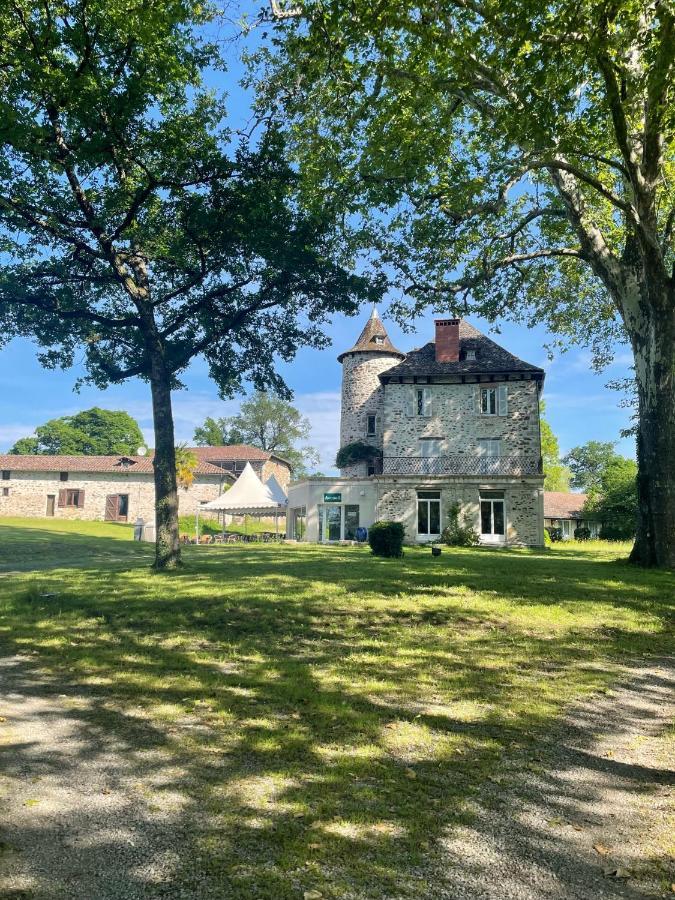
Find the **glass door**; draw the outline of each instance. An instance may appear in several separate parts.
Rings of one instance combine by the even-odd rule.
[[[503,492],[481,492],[480,499],[481,539],[485,542],[505,542],[505,504]]]
[[[324,517],[321,539],[325,542],[339,542],[342,538],[343,516],[343,507],[340,505],[325,504],[323,508],[323,519]]]

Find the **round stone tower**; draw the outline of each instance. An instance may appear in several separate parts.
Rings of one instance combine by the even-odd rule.
[[[343,368],[342,375],[340,447],[356,442],[362,442],[382,450],[383,445],[384,407],[384,390],[379,378],[380,374],[391,368],[406,356],[393,346],[377,311],[374,307],[371,315],[354,346],[337,357]],[[368,475],[368,463],[362,462],[341,469],[342,477],[352,477]]]

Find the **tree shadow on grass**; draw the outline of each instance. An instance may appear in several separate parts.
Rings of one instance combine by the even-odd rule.
[[[77,571],[65,582],[60,571],[13,583],[3,600],[0,641],[8,653],[25,655],[4,678],[13,691],[12,716],[34,716],[38,729],[16,722],[0,758],[12,783],[36,777],[36,800],[42,787],[65,799],[62,810],[11,814],[15,869],[32,874],[35,897],[65,897],[74,878],[82,897],[171,897],[294,898],[313,888],[329,897],[439,897],[447,834],[478,819],[473,801],[486,779],[540,746],[564,699],[607,682],[607,667],[635,642],[631,627],[557,629],[552,636],[537,622],[530,629],[466,595],[467,583],[489,584],[471,556],[452,557],[442,571],[410,553],[407,570],[355,554],[263,548],[221,548],[188,554],[189,571],[165,580],[139,570]],[[625,589],[651,613],[666,605],[658,583],[640,582],[643,590]],[[518,604],[542,601],[530,579],[521,575],[506,597]],[[542,862],[565,887],[564,859],[571,851],[564,841]],[[576,582],[578,603],[596,603],[596,585]],[[532,577],[545,577],[535,564]]]

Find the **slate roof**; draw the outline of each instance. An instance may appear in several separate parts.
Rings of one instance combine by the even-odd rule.
[[[380,318],[376,308],[373,308],[371,315],[354,346],[348,350],[341,353],[338,357],[338,362],[342,362],[344,357],[349,354],[364,352],[373,352],[399,356],[402,360],[406,355],[394,347]],[[376,342],[376,338],[381,338],[380,342]]]
[[[587,494],[582,493],[562,492],[544,492],[544,517],[556,519],[576,519],[583,518],[582,510],[587,498]]]
[[[459,329],[459,360],[455,362],[437,362],[435,356],[435,342],[431,341],[423,346],[408,353],[400,363],[382,373],[380,377],[384,381],[400,377],[459,374],[530,373],[534,376],[543,379],[544,370],[522,360],[503,348],[464,320],[460,320]],[[476,350],[476,360],[471,360],[466,358],[466,350]]]
[[[201,461],[241,461],[262,462],[273,459],[283,462],[290,467],[290,463],[282,457],[272,452],[262,450],[253,446],[242,444],[235,445],[211,446],[201,446],[189,448]]]
[[[66,472],[98,473],[153,474],[152,454],[145,456],[71,456],[49,455],[15,455],[5,454],[0,456],[0,468],[12,471]],[[226,474],[222,469],[206,461],[200,460],[195,470],[196,475],[217,475],[221,477]]]

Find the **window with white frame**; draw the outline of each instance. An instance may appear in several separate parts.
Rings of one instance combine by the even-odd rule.
[[[508,392],[507,385],[499,385],[498,387],[484,388],[480,388],[479,393],[479,412],[483,415],[508,415]]]
[[[429,537],[439,535],[441,530],[440,492],[432,491],[417,491],[418,514],[417,518],[418,522],[417,531],[420,537]]]
[[[479,455],[486,457],[499,457],[502,455],[501,450],[501,439],[479,439],[478,442]]]
[[[442,439],[438,438],[420,438],[421,471],[425,474],[433,474],[440,473],[440,462],[442,443]]]
[[[489,541],[501,541],[505,540],[506,524],[504,491],[480,491],[480,511],[481,539]]]
[[[367,426],[366,431],[367,435],[372,436],[376,435],[377,431],[377,418],[376,414],[367,414]]]

